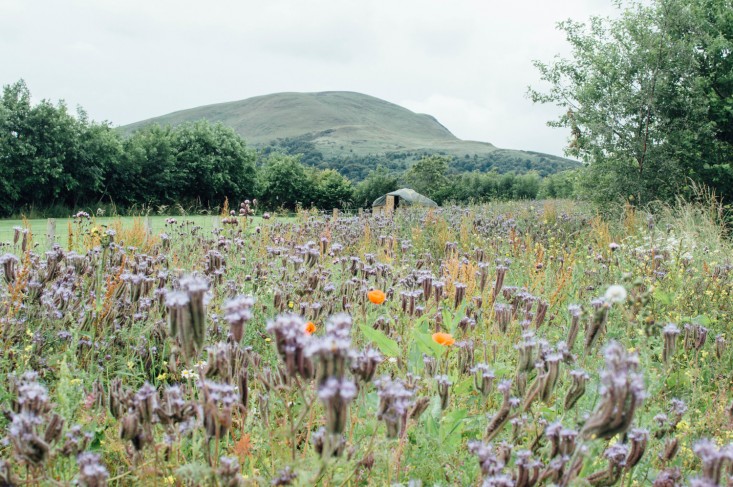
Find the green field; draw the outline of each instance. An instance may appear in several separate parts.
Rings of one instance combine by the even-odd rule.
[[[12,243],[15,227],[29,228],[34,236],[34,242],[45,247],[47,243],[46,237],[49,219],[32,219],[28,220],[8,219],[0,219],[0,245]],[[202,228],[208,234],[215,226],[220,227],[220,216],[202,215],[172,216],[153,215],[148,217],[150,223],[151,235],[156,235],[166,231],[166,219],[172,218],[180,222],[188,221]],[[146,217],[96,217],[89,221],[89,227],[97,226],[101,229],[109,228],[117,222],[121,223],[123,227],[131,227],[136,221],[144,222]],[[56,225],[56,241],[64,244],[68,231],[68,224],[75,221],[71,218],[65,219],[52,219]],[[250,220],[257,224],[262,221],[261,217],[255,217]]]

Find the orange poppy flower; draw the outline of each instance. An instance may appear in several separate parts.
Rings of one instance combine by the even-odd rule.
[[[309,335],[315,332],[316,330],[316,326],[313,322],[309,321],[308,321],[305,326],[305,333]]]
[[[374,304],[380,305],[386,300],[386,296],[384,292],[380,290],[376,290],[369,291],[367,295],[370,302]]]
[[[455,342],[455,340],[451,334],[441,332],[437,332],[432,335],[432,339],[437,343],[444,346],[452,346]]]

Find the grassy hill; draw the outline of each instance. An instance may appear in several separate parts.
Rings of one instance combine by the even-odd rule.
[[[495,168],[500,171],[536,169],[545,174],[576,165],[573,161],[551,155],[516,150],[500,149],[487,142],[467,141],[459,139],[430,115],[418,114],[395,104],[361,93],[332,91],[313,93],[278,93],[231,102],[210,105],[179,111],[120,127],[121,131],[128,134],[149,124],[174,125],[204,119],[232,127],[251,145],[258,148],[276,147],[292,153],[304,153],[304,161],[313,165],[340,169],[347,165],[368,166],[371,161],[380,160],[392,161],[395,169],[402,169],[424,154],[440,153],[451,156],[462,163],[462,170],[488,170]],[[350,174],[357,179],[364,174]]]

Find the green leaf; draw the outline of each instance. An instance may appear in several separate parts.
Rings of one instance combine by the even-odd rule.
[[[428,433],[432,436],[438,436],[439,433],[438,426],[437,422],[435,420],[432,415],[426,415],[426,422],[425,422]]]
[[[427,315],[424,315],[417,319],[415,323],[415,325],[414,329],[420,331],[424,333],[428,333],[429,330],[428,326],[428,322]]]
[[[442,442],[454,447],[455,447],[457,441],[460,441],[461,435],[461,427],[467,415],[467,411],[464,409],[453,411],[444,416],[441,420],[440,435]]]
[[[710,318],[708,316],[704,315],[699,315],[692,319],[693,323],[698,325],[705,326],[705,327],[710,326],[711,322]]]
[[[462,396],[471,392],[473,388],[474,383],[472,378],[468,378],[463,380],[462,380],[456,384],[453,388],[453,394],[457,396]]]
[[[382,353],[389,357],[398,357],[400,353],[398,344],[392,339],[386,336],[383,332],[374,329],[367,325],[360,325],[360,329],[366,338],[371,341],[374,342]]]
[[[426,334],[422,333],[415,329],[413,331],[413,335],[419,348],[421,352],[434,357],[437,358],[444,352],[444,347],[432,340],[431,335]]]
[[[671,305],[673,302],[674,295],[660,290],[659,288],[654,291],[654,298],[664,305]]]
[[[445,427],[447,432],[446,436],[452,433],[460,424],[467,416],[467,409],[461,409],[459,410],[452,411],[443,417],[441,423]]]

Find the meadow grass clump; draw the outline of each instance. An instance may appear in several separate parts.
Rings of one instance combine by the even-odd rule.
[[[140,224],[103,229],[81,211],[70,223],[67,242],[44,249],[27,228],[17,228],[0,258],[0,397],[4,414],[0,421],[0,482],[9,485],[387,485],[421,481],[426,485],[571,485],[725,483],[731,474],[732,424],[730,325],[733,314],[733,248],[708,211],[685,203],[648,216],[628,207],[621,220],[604,219],[583,206],[557,200],[423,210],[402,208],[393,216],[331,218],[302,210],[294,219],[251,219],[253,201],[228,212],[210,230],[187,218],[168,218],[155,236]]]

